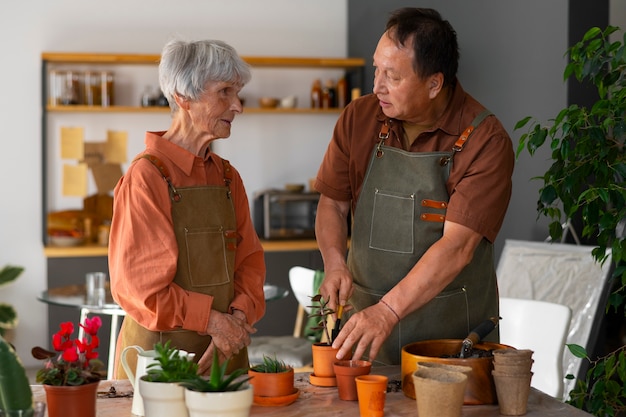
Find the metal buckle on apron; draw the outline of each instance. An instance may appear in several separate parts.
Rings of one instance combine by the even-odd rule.
[[[380,142],[379,140],[376,150],[376,158],[380,158],[384,155],[384,151],[382,149],[383,144],[384,146],[384,142],[389,136],[389,132],[390,128],[386,121],[381,128],[379,135]]]

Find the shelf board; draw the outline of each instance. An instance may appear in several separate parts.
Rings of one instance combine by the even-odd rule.
[[[58,106],[60,105],[47,105],[46,111],[53,113],[170,113],[169,107],[151,107],[129,106],[110,106],[106,107],[98,106],[74,105]],[[342,109],[337,108],[323,109],[297,108],[273,108],[269,109],[254,107],[244,107],[244,114],[335,114],[340,113]]]
[[[365,66],[365,60],[361,58],[310,57],[274,57],[252,56],[242,56],[242,59],[252,66],[257,67],[314,68],[358,68]],[[42,60],[52,63],[93,64],[158,64],[161,55],[149,54],[123,54],[97,53],[75,53],[53,52],[44,52],[42,55]]]

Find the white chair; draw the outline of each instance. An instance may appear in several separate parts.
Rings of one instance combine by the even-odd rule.
[[[307,307],[310,303],[310,297],[314,295],[314,286],[315,270],[298,266],[290,268],[289,277],[291,290],[298,302],[298,308],[295,321],[293,335],[283,336],[261,336],[253,337],[248,348],[249,361],[251,365],[262,363],[264,355],[276,358],[295,368],[306,368],[312,364],[311,341],[303,337],[303,330],[307,320],[309,311]]]
[[[564,305],[542,301],[534,300],[500,297],[500,342],[518,349],[530,349],[534,351],[533,357],[534,361],[532,368],[533,376],[531,382],[532,386],[558,399],[562,400],[564,384],[563,365],[563,355],[571,318],[571,309]]]

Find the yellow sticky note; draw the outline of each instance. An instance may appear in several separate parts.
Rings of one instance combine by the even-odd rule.
[[[60,142],[61,146],[61,159],[71,159],[82,160],[84,156],[84,129],[81,127],[61,127],[61,138]]]
[[[115,164],[124,164],[127,160],[127,149],[128,135],[126,131],[113,131],[109,130],[107,133],[107,138],[104,153],[106,163]]]
[[[62,186],[63,188],[62,192],[64,196],[73,196],[82,197],[86,196],[88,187],[87,178],[88,168],[86,163],[80,163],[76,165],[63,164],[63,182]]]

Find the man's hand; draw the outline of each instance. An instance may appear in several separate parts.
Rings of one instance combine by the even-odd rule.
[[[358,359],[362,358],[369,346],[369,361],[374,361],[383,343],[391,333],[398,320],[394,313],[387,307],[381,303],[377,303],[351,316],[345,324],[332,344],[333,348],[338,349],[337,359],[341,359],[347,356],[351,351],[353,346],[357,345],[351,358]]]

